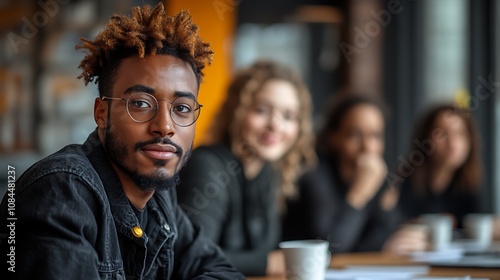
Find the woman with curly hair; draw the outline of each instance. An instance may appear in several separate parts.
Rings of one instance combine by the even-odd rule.
[[[224,252],[240,271],[247,275],[261,275],[282,272],[283,268],[279,254],[273,251],[280,239],[280,212],[283,208],[283,201],[288,197],[295,195],[294,182],[303,169],[312,165],[315,160],[315,153],[312,147],[311,116],[312,105],[308,91],[298,75],[284,66],[268,61],[260,61],[241,71],[236,75],[227,92],[227,98],[221,108],[212,130],[212,145],[197,148],[189,162],[181,173],[181,184],[178,189],[179,203],[194,223],[200,224],[210,238],[220,245]]]

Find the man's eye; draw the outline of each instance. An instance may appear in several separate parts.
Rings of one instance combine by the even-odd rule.
[[[182,104],[174,106],[173,110],[179,113],[190,113],[192,111],[190,106],[189,106],[185,104]]]
[[[153,107],[150,102],[149,102],[145,100],[133,100],[129,103],[135,108],[145,108],[143,109],[153,108]]]

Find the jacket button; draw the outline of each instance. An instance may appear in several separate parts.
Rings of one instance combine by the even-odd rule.
[[[138,226],[136,226],[132,228],[132,232],[135,237],[139,238],[143,236],[143,230]]]
[[[165,231],[166,230],[168,232],[170,232],[171,229],[169,225],[167,224],[166,223],[163,227]]]

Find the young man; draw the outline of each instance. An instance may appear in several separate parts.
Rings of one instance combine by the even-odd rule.
[[[87,50],[87,55],[80,64],[85,82],[95,81],[98,85],[100,97],[95,100],[94,111],[97,128],[83,145],[70,145],[35,164],[16,181],[15,202],[15,244],[10,244],[11,227],[3,226],[0,230],[1,238],[3,275],[19,279],[243,279],[215,245],[194,228],[176,203],[175,187],[178,182],[178,172],[186,162],[192,149],[196,121],[200,113],[201,105],[196,101],[203,68],[210,62],[213,54],[207,43],[201,41],[188,13],[182,12],[172,17],[166,17],[162,4],[158,4],[152,11],[149,7],[135,8],[133,17],[113,16],[106,29],[93,41],[86,40],[77,48]],[[8,225],[8,194],[1,203],[0,219]],[[9,254],[15,252],[14,262]]]

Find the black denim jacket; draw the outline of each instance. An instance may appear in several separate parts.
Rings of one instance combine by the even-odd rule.
[[[15,207],[9,209],[7,192],[0,206],[0,220],[4,226],[0,226],[1,268],[1,279],[245,279],[227,260],[220,249],[191,224],[177,204],[175,191],[157,191],[147,205],[148,221],[146,227],[140,224],[123,190],[119,179],[107,158],[95,130],[83,145],[70,145],[35,164],[17,180],[15,190]],[[144,232],[142,236],[136,237],[131,230],[138,225]],[[15,272],[8,271],[13,265]],[[14,216],[17,220],[6,220]]]

